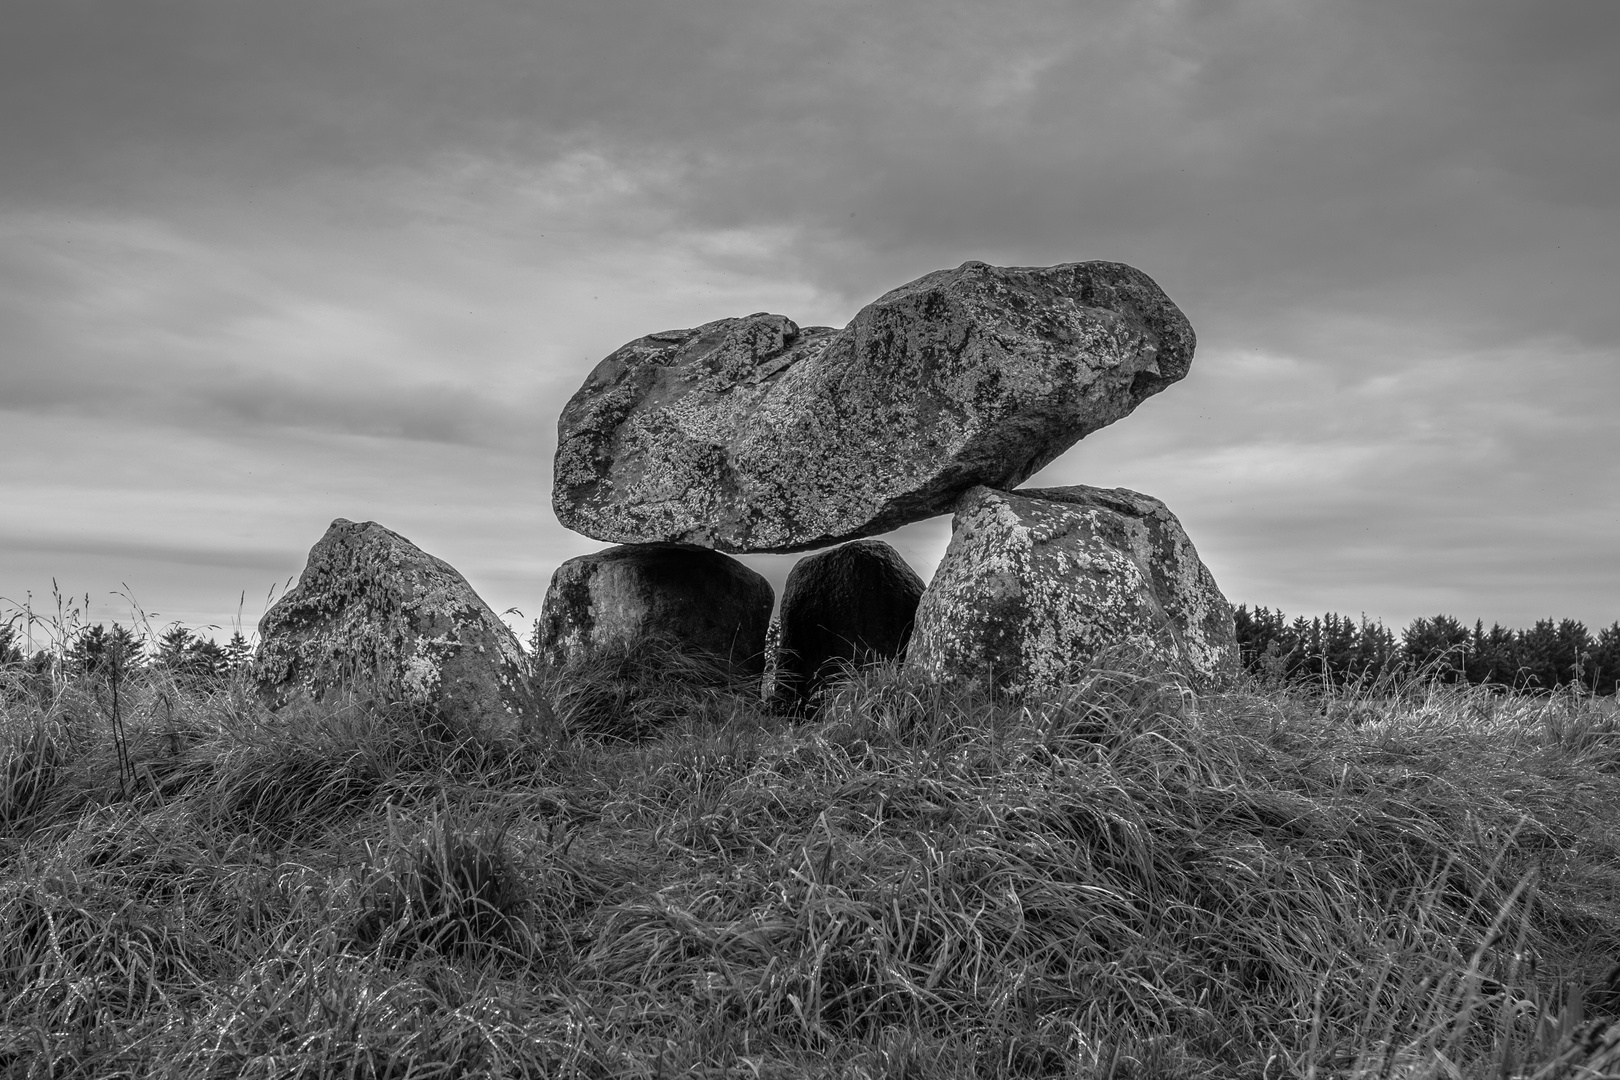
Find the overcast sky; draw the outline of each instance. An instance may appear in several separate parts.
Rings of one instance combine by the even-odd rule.
[[[534,618],[554,567],[600,545],[561,529],[548,506],[556,415],[597,359],[644,333],[762,310],[838,327],[887,288],[970,259],[1017,266],[1102,258],[1130,263],[1154,277],[1191,320],[1200,342],[1190,376],[1061,457],[1030,483],[1129,486],[1169,503],[1232,602],[1405,621],[1436,611],[1523,626],[1540,617],[1620,619],[1620,5],[1608,0],[1212,0],[1173,2],[641,0],[0,0],[0,597],[47,607],[53,578],[101,619],[129,619],[128,593],[157,622],[251,626],[335,516],[382,522],[459,568],[493,607]],[[895,541],[926,578],[949,536],[945,517],[902,530]],[[780,584],[793,557],[750,558]]]

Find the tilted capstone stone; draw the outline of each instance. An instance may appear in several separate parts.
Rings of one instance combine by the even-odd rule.
[[[1238,657],[1233,611],[1174,515],[1159,500],[1128,490],[1079,486],[1007,492],[978,486],[964,495],[953,519],[951,541],[919,605],[906,664],[935,678],[960,679],[988,676],[1013,693],[1055,688],[1074,678],[1102,649],[1128,646],[1188,675],[1196,686],[1220,685],[1237,673]]]
[[[553,505],[562,525],[610,542],[683,542],[736,553],[802,551],[874,534],[948,511],[972,486],[1014,487],[1087,434],[1117,420],[1188,372],[1196,339],[1185,317],[1146,274],[1117,262],[1083,262],[1040,268],[1005,268],[972,262],[924,276],[867,304],[846,328],[800,327],[782,315],[760,314],[645,336],[618,349],[595,368],[561,413]]]
[[[444,720],[506,730],[553,722],[551,709],[531,683],[528,662],[516,637],[453,567],[379,524],[336,519],[312,549],[297,585],[280,598],[261,619],[254,667],[259,695],[273,709],[302,697],[318,701],[335,692],[349,690],[428,710]]]
[[[804,557],[792,567],[784,587],[780,615],[780,639],[775,670],[775,701],[786,711],[805,714],[815,711],[817,696],[827,682],[846,669],[902,656],[910,637],[924,583],[892,546],[882,540],[862,539]]]
[[[691,656],[704,656],[719,662],[741,679],[759,679],[765,668],[765,640],[775,597],[768,580],[737,560],[708,548],[674,544],[622,545],[568,560],[555,571],[542,605],[536,645],[541,659],[555,666],[586,663],[597,657],[619,655],[645,642],[657,642]]]

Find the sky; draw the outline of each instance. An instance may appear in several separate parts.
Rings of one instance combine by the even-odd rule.
[[[515,628],[529,626],[558,563],[604,546],[560,528],[549,507],[557,413],[599,358],[645,333],[762,311],[837,327],[890,287],[968,260],[1031,266],[1089,259],[1125,261],[1151,275],[1193,322],[1199,341],[1190,376],[1063,455],[1028,483],[1127,486],[1167,502],[1233,604],[1376,617],[1394,627],[1435,612],[1519,627],[1549,616],[1606,626],[1620,617],[1620,5],[1607,0],[1184,0],[928,0],[589,0],[0,0],[0,615],[88,597],[87,618],[250,630],[333,519],[377,520],[454,565]],[[926,579],[950,535],[943,516],[889,537]],[[795,556],[746,557],[780,587]]]

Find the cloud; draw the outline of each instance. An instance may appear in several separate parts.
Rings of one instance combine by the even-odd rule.
[[[597,157],[614,178],[658,160],[665,175],[640,203],[663,222],[628,216],[629,227],[683,222],[700,233],[777,228],[801,234],[800,268],[817,287],[857,303],[921,272],[974,257],[1035,263],[1098,255],[1144,266],[1193,307],[1250,328],[1256,311],[1313,302],[1381,306],[1424,296],[1425,315],[1489,336],[1540,318],[1536,334],[1561,326],[1590,342],[1616,336],[1612,305],[1593,302],[1616,268],[1611,177],[1620,156],[1611,56],[1620,36],[1612,6],[1557,0],[1529,14],[1511,3],[1417,5],[1242,2],[1219,4],[884,4],[535,5],[474,0],[451,11],[429,3],[167,3],[143,8],[67,1],[31,11],[0,68],[0,122],[26,152],[8,156],[6,189],[42,200],[101,197],[154,206],[229,189],[236,214],[269,213],[285,188],[334,182],[355,191],[343,213],[380,213],[363,192],[392,173],[457,155],[495,183]],[[1511,317],[1481,297],[1507,292],[1520,300]]]
[[[781,230],[699,230],[658,210],[661,164],[615,165],[580,150],[533,169],[451,155],[379,178],[372,192],[391,229],[379,236],[370,222],[331,231],[291,214],[274,230],[244,219],[226,231],[206,216],[165,220],[125,213],[0,212],[0,405],[10,450],[0,493],[11,529],[0,536],[0,595],[48,594],[53,579],[96,598],[94,618],[128,618],[123,585],[168,616],[219,624],[244,588],[254,597],[298,571],[304,553],[334,516],[379,520],[459,566],[499,611],[515,606],[534,618],[552,568],[600,544],[562,531],[549,518],[549,460],[557,412],[592,364],[626,340],[649,331],[776,305],[812,312],[821,301],[804,283],[772,274],[773,255],[793,237]],[[252,554],[237,565],[220,555],[238,548]]]
[[[202,230],[145,218],[0,214],[0,410],[77,413],[221,432],[266,428],[383,436],[548,453],[554,415],[590,364],[628,339],[658,328],[812,295],[799,283],[770,280],[773,254],[792,239],[777,229],[699,231],[659,216],[641,178],[578,152],[533,170],[500,170],[488,162],[452,161],[378,185],[384,200],[401,219],[422,223],[385,238],[359,234],[221,239]],[[644,292],[653,299],[626,310],[626,289]],[[626,229],[625,219],[642,219],[645,229]]]
[[[372,0],[51,1],[24,5],[0,45],[0,402],[9,430],[86,442],[62,461],[29,458],[56,488],[131,507],[96,478],[115,474],[156,501],[137,516],[150,544],[167,528],[196,530],[200,551],[240,543],[204,509],[249,468],[267,490],[246,513],[296,565],[316,516],[342,505],[428,529],[534,607],[549,564],[594,545],[559,531],[542,510],[555,414],[595,361],[641,333],[764,309],[836,326],[888,287],[969,258],[1022,265],[1107,257],[1142,267],[1187,311],[1201,339],[1192,377],[1052,465],[1045,482],[1129,483],[1169,500],[1236,598],[1406,618],[1432,603],[1520,620],[1549,606],[1607,622],[1617,497],[1607,404],[1620,388],[1620,187],[1619,8],[1585,0],[1343,4],[1265,0],[1110,2],[685,3]],[[144,479],[119,446],[213,459],[188,493]],[[906,535],[924,570],[945,541],[937,521]],[[13,480],[11,494],[50,517],[48,489]],[[450,524],[415,505],[435,499],[455,508]],[[108,519],[86,511],[74,529],[110,531]],[[507,521],[472,498],[521,506]]]
[[[1429,350],[1426,342],[1394,353],[1390,336],[1362,326],[1348,337],[1368,343],[1376,363],[1311,363],[1287,356],[1208,350],[1199,356],[1188,379],[1144,404],[1135,415],[1092,436],[1029,482],[1032,486],[1071,483],[1131,487],[1161,497],[1178,513],[1229,596],[1297,612],[1366,612],[1397,624],[1437,611],[1517,625],[1558,612],[1604,626],[1614,619],[1620,574],[1611,553],[1620,527],[1620,463],[1611,451],[1613,424],[1606,398],[1586,392],[1589,373],[1609,360],[1563,340],[1474,352]]]

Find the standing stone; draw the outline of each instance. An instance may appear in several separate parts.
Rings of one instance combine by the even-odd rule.
[[[352,689],[431,710],[445,721],[506,728],[552,722],[551,710],[530,684],[529,666],[516,637],[451,565],[422,551],[405,538],[376,523],[336,519],[312,550],[298,583],[260,619],[255,669],[260,698],[276,709],[301,696],[318,700],[334,690]]]
[[[777,654],[775,698],[783,708],[796,713],[812,711],[817,693],[847,665],[862,665],[902,656],[908,642],[925,584],[889,543],[867,538],[808,556],[795,563],[785,584],[781,608],[781,643]]]
[[[1136,645],[1166,664],[1185,671],[1199,685],[1219,684],[1237,673],[1238,657],[1233,612],[1174,515],[1158,500],[1129,490],[1074,487],[1006,492],[979,487],[967,493],[956,511],[949,547],[920,603],[907,664],[934,677],[963,678],[990,672],[998,684],[1015,693],[1060,686],[1102,648],[1117,644]]]
[[[737,560],[707,548],[674,544],[623,545],[566,561],[554,574],[542,607],[537,647],[542,658],[555,666],[622,651],[648,639],[662,640],[692,655],[703,655],[726,663],[740,678],[758,678],[763,674],[765,639],[775,597],[768,580]]]
[[[800,327],[784,316],[765,313],[645,336],[626,345],[599,363],[560,415],[553,502],[562,525],[611,542],[685,542],[732,552],[799,552],[885,531],[947,511],[974,484],[1013,487],[1091,432],[1117,420],[1188,372],[1196,339],[1185,317],[1150,278],[1127,265],[1105,262],[1070,263],[1046,268],[1005,268],[970,262],[918,278],[864,307],[846,328]]]

